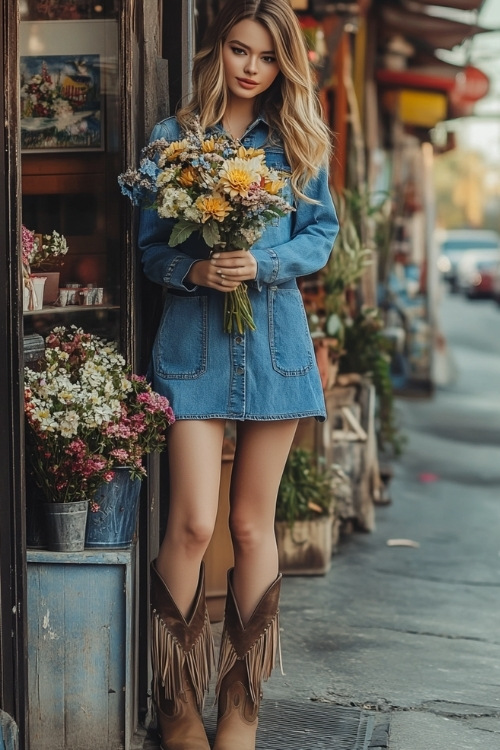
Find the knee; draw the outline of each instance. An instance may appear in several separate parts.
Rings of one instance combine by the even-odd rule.
[[[234,547],[243,552],[252,552],[259,548],[262,542],[264,535],[263,530],[257,523],[246,517],[241,515],[231,514],[229,520],[230,531]]]
[[[184,523],[181,528],[171,529],[170,539],[173,544],[181,545],[188,554],[191,553],[196,555],[203,554],[209,545],[213,532],[213,524],[202,520],[190,519]]]

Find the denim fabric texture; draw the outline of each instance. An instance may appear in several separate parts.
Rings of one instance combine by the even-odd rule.
[[[247,283],[257,331],[228,334],[223,329],[224,294],[216,290],[192,285],[186,279],[193,262],[209,257],[210,249],[196,233],[181,245],[172,248],[167,245],[174,220],[161,219],[154,210],[142,209],[140,219],[139,242],[145,274],[152,280],[167,287],[165,307],[153,348],[152,369],[154,389],[168,397],[178,420],[218,418],[240,420],[278,420],[305,417],[326,418],[325,403],[306,315],[296,279],[319,270],[327,264],[338,230],[338,222],[329,189],[326,171],[322,172],[307,185],[306,194],[320,203],[296,202],[296,210],[267,227],[262,236],[250,250],[258,264],[256,279]],[[268,142],[269,127],[260,116],[247,130],[240,142],[246,147],[265,148],[267,166],[290,172],[282,145]],[[175,118],[169,118],[155,125],[150,140],[178,141],[183,135]],[[290,188],[286,200],[293,200]]]

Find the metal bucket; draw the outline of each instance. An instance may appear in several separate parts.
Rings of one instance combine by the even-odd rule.
[[[44,503],[48,543],[48,549],[52,551],[67,552],[76,552],[84,550],[85,538],[85,532],[88,510],[88,500],[74,502],[62,503]]]
[[[129,468],[121,467],[114,470],[114,478],[108,483],[102,484],[95,493],[94,501],[100,508],[95,511],[90,510],[88,516],[85,543],[85,548],[119,548],[131,546],[133,540],[137,523],[141,484],[141,479],[131,479]]]

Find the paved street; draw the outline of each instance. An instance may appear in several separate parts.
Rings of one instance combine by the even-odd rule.
[[[392,506],[377,508],[377,530],[371,534],[355,534],[344,541],[327,577],[285,579],[282,606],[283,654],[286,676],[274,675],[264,692],[268,699],[297,701],[306,705],[312,700],[373,710],[378,723],[390,721],[390,750],[500,750],[500,309],[491,301],[469,302],[455,295],[443,299],[440,323],[451,349],[458,377],[455,382],[439,388],[431,400],[399,400],[398,408],[408,441],[404,457],[394,464],[395,476],[391,485]],[[405,537],[420,543],[418,548],[388,547],[386,541]],[[322,745],[311,738],[309,750]]]

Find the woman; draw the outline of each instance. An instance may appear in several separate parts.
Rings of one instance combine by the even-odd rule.
[[[148,210],[142,212],[139,242],[146,276],[168,288],[165,310],[153,349],[154,388],[169,398],[177,418],[169,433],[170,499],[168,526],[158,557],[152,564],[153,651],[154,692],[163,750],[209,750],[200,713],[204,694],[209,682],[212,645],[205,602],[202,559],[213,532],[217,509],[225,419],[237,420],[237,439],[230,495],[230,527],[234,551],[234,569],[228,573],[228,591],[217,687],[219,706],[215,750],[252,750],[255,743],[262,682],[272,671],[279,633],[278,610],[280,579],[274,528],[275,502],[282,472],[300,417],[326,418],[323,394],[296,277],[320,270],[328,260],[338,228],[327,180],[330,137],[321,117],[301,30],[287,0],[227,0],[194,60],[192,99],[175,117],[160,122],[150,138],[178,141],[196,114],[204,131],[225,131],[249,148],[264,148],[268,166],[290,174],[289,196],[296,210],[266,229],[249,251],[238,250],[212,254],[198,235],[172,249],[167,243],[173,223]],[[226,334],[223,325],[224,294],[243,283],[247,284],[257,330]]]

